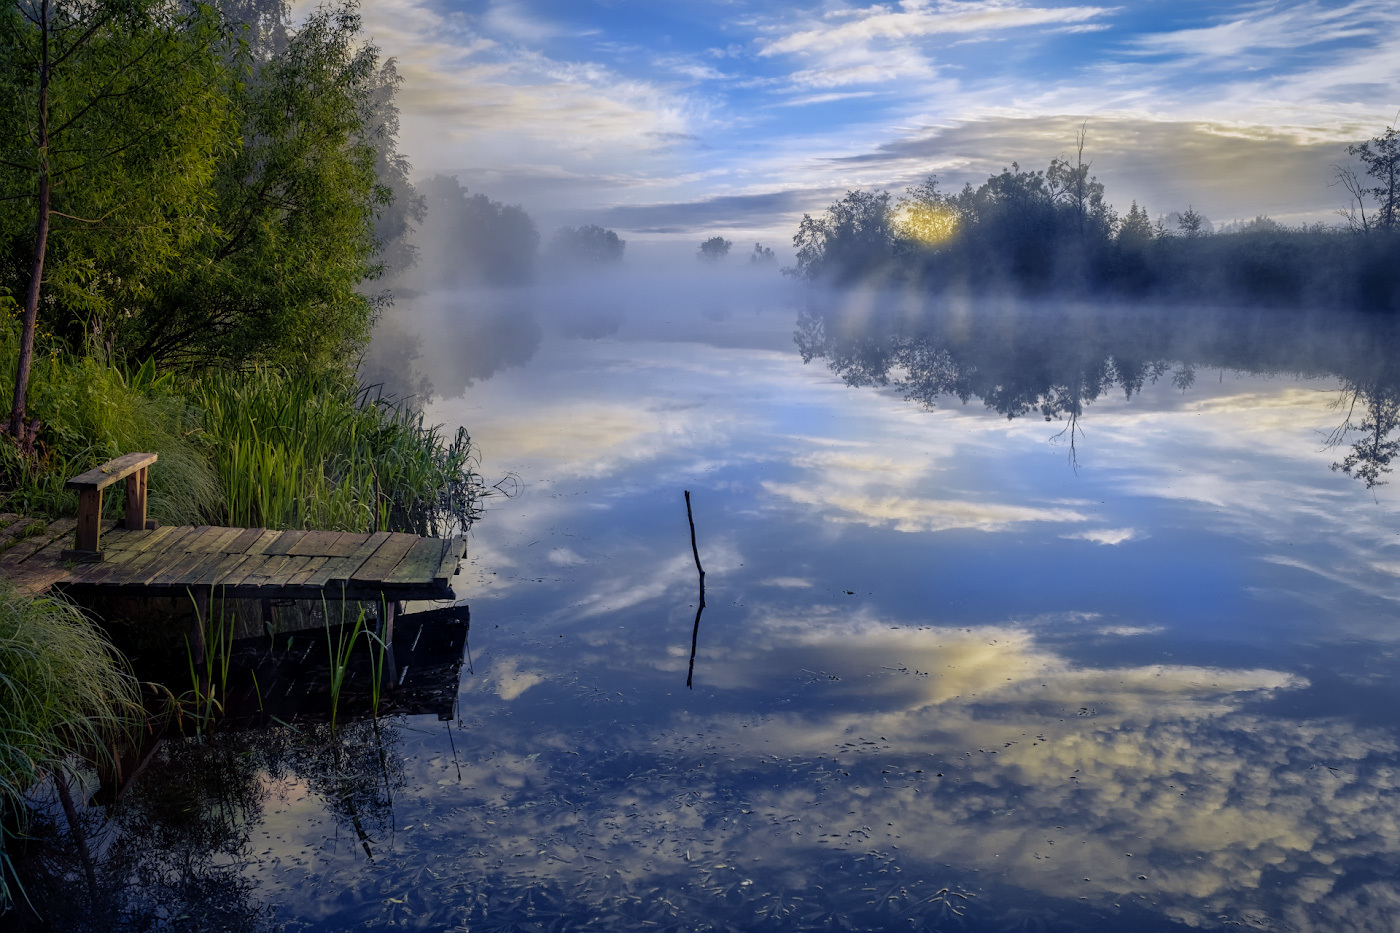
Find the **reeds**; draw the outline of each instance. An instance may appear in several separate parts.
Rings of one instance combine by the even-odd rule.
[[[140,718],[142,710],[136,682],[112,647],[75,606],[54,598],[32,598],[0,580],[0,807],[24,817],[23,794],[39,780],[63,766],[73,753],[98,761],[110,759],[112,745],[128,735]],[[4,870],[4,838],[0,835],[0,908],[12,897]]]
[[[186,640],[187,660],[191,688],[176,701],[176,712],[183,731],[184,716],[188,712],[195,725],[196,734],[202,736],[224,710],[237,618],[223,599],[218,600],[217,608],[211,593],[207,604],[202,605],[191,592],[190,596],[195,608],[195,624],[200,626],[205,647],[202,660],[197,658],[192,645]]]
[[[293,377],[274,370],[208,374],[197,385],[192,397],[205,412],[205,428],[213,443],[215,466],[224,488],[224,506],[216,521],[237,526],[280,528],[312,528],[351,531],[398,530],[431,535],[468,524],[475,516],[482,488],[465,430],[448,442],[438,428],[425,426],[421,413],[334,377]]]

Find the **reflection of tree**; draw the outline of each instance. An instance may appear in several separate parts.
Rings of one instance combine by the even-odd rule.
[[[1393,437],[1396,427],[1400,425],[1400,388],[1394,382],[1361,384],[1347,382],[1337,406],[1346,408],[1346,417],[1328,438],[1328,446],[1338,446],[1348,434],[1360,434],[1342,461],[1332,464],[1332,468],[1364,482],[1368,490],[1387,482],[1381,477],[1391,472],[1391,462],[1400,450],[1400,438]],[[1360,422],[1355,422],[1359,407],[1362,413]]]
[[[22,925],[34,930],[207,930],[254,931],[274,929],[271,908],[256,902],[253,883],[244,870],[252,857],[249,844],[250,831],[262,817],[259,759],[237,743],[217,741],[204,744],[167,742],[141,782],[133,786],[104,825],[98,809],[85,809],[83,819],[97,857],[95,888],[74,881],[81,876],[72,835],[55,820],[41,827],[22,866],[26,891],[40,916],[22,919]]]
[[[1136,308],[1130,314],[1041,307],[1013,314],[957,313],[941,308],[914,314],[877,305],[875,310],[810,307],[801,313],[794,338],[805,362],[820,358],[850,386],[891,387],[928,409],[949,398],[966,404],[975,398],[1010,419],[1036,414],[1048,421],[1064,420],[1072,455],[1080,421],[1089,405],[1119,388],[1127,400],[1163,378],[1183,393],[1195,385],[1197,368],[1204,365],[1261,374],[1284,372],[1342,378],[1344,387],[1339,405],[1347,415],[1326,442],[1333,447],[1356,434],[1349,454],[1332,467],[1364,482],[1368,489],[1382,484],[1400,447],[1400,373],[1390,361],[1395,326],[1386,320],[1344,320],[1218,312],[1156,312]]]
[[[251,835],[261,821],[269,782],[290,778],[303,782],[318,794],[338,822],[354,832],[367,854],[376,840],[393,832],[393,794],[405,784],[397,730],[385,722],[361,721],[342,726],[333,738],[328,726],[281,728],[255,732],[217,734],[203,742],[169,741],[104,820],[100,809],[87,807],[83,815],[87,838],[97,856],[95,888],[85,884],[83,859],[61,815],[39,820],[20,866],[26,891],[40,915],[20,918],[17,929],[77,931],[263,931],[277,928],[272,908],[257,900]]]
[[[855,333],[832,327],[825,315],[803,312],[795,339],[806,363],[820,356],[850,386],[894,386],[908,399],[930,409],[941,399],[955,398],[965,404],[976,397],[1009,420],[1035,413],[1047,421],[1068,419],[1071,432],[1087,406],[1118,386],[1129,399],[1145,385],[1171,373],[1174,383],[1183,388],[1195,378],[1191,368],[1143,358],[1127,346],[1117,352],[1084,335],[1031,325],[957,337],[937,331],[867,329]]]

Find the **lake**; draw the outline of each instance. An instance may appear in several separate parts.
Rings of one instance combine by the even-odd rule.
[[[863,929],[960,930],[1391,929],[1400,906],[1400,507],[1389,473],[1400,401],[1392,324],[1333,316],[957,302],[930,308],[899,294],[805,295],[774,288],[742,300],[685,293],[666,302],[547,295],[548,315],[517,298],[420,297],[419,312],[438,324],[420,357],[438,390],[429,420],[470,428],[492,495],[456,587],[472,618],[454,717],[400,716],[346,727],[335,757],[325,730],[302,725],[218,736],[203,746],[169,744],[127,794],[105,848],[128,880],[124,896],[134,925],[243,930]],[[703,614],[684,495],[689,490],[705,589]]]

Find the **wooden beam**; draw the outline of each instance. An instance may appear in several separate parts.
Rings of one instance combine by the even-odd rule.
[[[130,453],[107,462],[67,481],[67,488],[82,490],[101,490],[129,476],[138,470],[143,470],[157,461],[158,455],[154,453]]]

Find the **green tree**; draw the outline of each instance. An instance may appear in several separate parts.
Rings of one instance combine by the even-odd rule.
[[[438,287],[451,288],[469,284],[520,285],[531,282],[540,238],[535,223],[521,206],[503,204],[480,193],[470,194],[455,177],[438,175],[422,183],[421,189],[427,205],[426,217],[421,227],[420,247],[428,258],[428,268],[422,276]]]
[[[230,89],[241,122],[242,144],[221,160],[213,184],[217,225],[208,226],[169,284],[133,319],[123,342],[128,352],[186,366],[242,365],[262,361],[318,370],[340,368],[365,338],[375,306],[361,292],[362,283],[380,274],[375,221],[393,201],[393,191],[377,177],[385,76],[379,68],[377,47],[359,41],[360,18],[353,4],[337,8],[319,8],[286,37],[283,47],[255,46],[240,57],[245,76]]]
[[[755,242],[753,251],[749,257],[749,265],[771,264],[776,262],[776,257],[774,252],[771,248],[763,247],[760,243]]]
[[[1138,244],[1145,243],[1151,240],[1154,234],[1153,227],[1146,210],[1139,207],[1134,199],[1128,212],[1124,217],[1117,232],[1117,240],[1122,244]]]
[[[24,449],[32,445],[38,424],[26,421],[28,384],[40,307],[52,327],[82,334],[109,347],[113,333],[153,293],[210,227],[212,203],[210,182],[219,159],[236,141],[227,92],[227,55],[219,52],[225,35],[207,7],[190,7],[175,0],[9,0],[0,18],[0,282],[19,285],[24,294],[20,348],[6,432]]]
[[[816,219],[805,213],[793,241],[796,252],[796,265],[790,272],[802,278],[814,279],[828,274],[846,279],[874,271],[892,259],[896,236],[888,191],[854,190],[830,206],[822,217]]]

